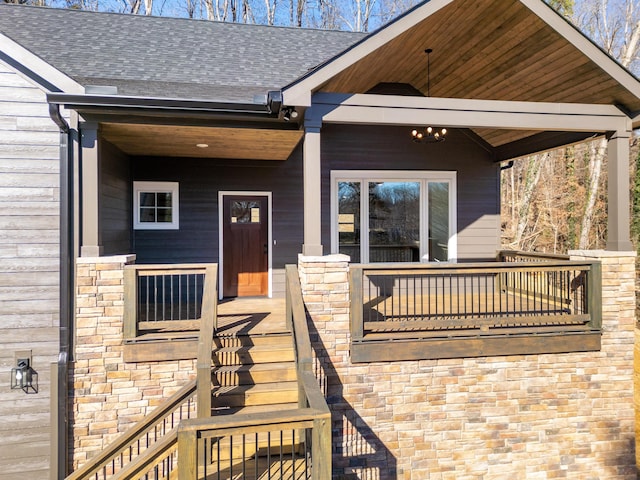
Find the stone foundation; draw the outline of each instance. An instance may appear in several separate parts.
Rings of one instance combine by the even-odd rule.
[[[70,459],[73,471],[78,468],[96,453],[100,451],[121,433],[141,419],[163,400],[171,395],[195,377],[196,360],[186,360],[161,362],[125,363],[123,357],[124,266],[134,261],[134,256],[115,256],[113,257],[81,258],[77,259],[76,332],[74,361],[70,364],[71,408],[69,423],[72,437]]]
[[[325,377],[328,402],[333,416],[333,466],[335,479],[449,479],[453,480],[518,478],[626,479],[636,479],[633,389],[633,359],[635,315],[634,252],[571,252],[576,259],[599,259],[602,263],[603,287],[603,334],[601,352],[553,354],[351,364],[349,357],[348,257],[337,255],[322,257],[300,257],[299,264],[303,293],[311,321],[312,340]]]

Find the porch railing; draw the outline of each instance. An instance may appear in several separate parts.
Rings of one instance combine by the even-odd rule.
[[[181,480],[204,478],[252,478],[328,480],[331,475],[331,428],[330,413],[312,369],[313,358],[300,286],[296,267],[287,266],[287,322],[293,333],[299,392],[299,407],[293,410],[211,417],[211,385],[213,336],[216,328],[215,295],[211,298],[205,293],[203,311],[214,311],[213,315],[203,315],[198,349],[197,398],[197,417],[181,422],[176,432],[172,432],[129,465],[116,478],[129,479],[165,479],[176,472]],[[205,292],[216,291],[206,287]]]
[[[179,264],[175,265],[127,265],[124,272],[125,300],[124,333],[125,340],[135,339],[138,335],[152,331],[179,332],[190,331],[194,333],[198,331],[204,306],[205,288],[205,280],[212,272],[213,264]]]
[[[66,480],[97,480],[123,478],[135,478],[131,475],[132,465],[148,464],[148,457],[156,457],[158,450],[165,451],[164,444],[176,437],[178,424],[183,420],[195,417],[196,413],[196,382],[193,380],[161,404],[141,421],[124,433],[97,455],[91,458],[86,464],[69,475]],[[172,461],[170,455],[152,462],[154,468],[166,471],[171,468]],[[167,477],[152,476],[148,478],[169,478]]]
[[[299,393],[299,407],[293,410],[211,417],[199,414],[199,418],[182,422],[178,430],[179,479],[208,478],[255,478],[328,480],[331,476],[331,417],[328,407],[312,370],[313,360],[310,340],[297,270],[295,266],[286,266],[287,290],[287,323],[293,334]],[[209,355],[198,360],[204,380],[207,362],[209,383],[211,376],[211,354],[209,349]],[[205,353],[204,345],[201,352]]]
[[[601,321],[600,292],[600,265],[596,262],[580,262],[548,258],[544,261],[516,261],[489,263],[409,265],[351,265],[352,335],[355,341],[361,340],[371,333],[392,332],[422,332],[423,336],[445,336],[504,333],[509,329],[522,333],[529,329],[559,330],[574,327],[600,328]]]

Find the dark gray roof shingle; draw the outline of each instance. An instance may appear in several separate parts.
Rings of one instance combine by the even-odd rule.
[[[118,95],[196,99],[216,101],[251,102],[255,95],[264,95],[267,91],[280,89],[319,64],[333,57],[364,37],[358,33],[226,23],[174,18],[152,17],[0,4],[0,32],[83,85],[110,85],[118,87]]]

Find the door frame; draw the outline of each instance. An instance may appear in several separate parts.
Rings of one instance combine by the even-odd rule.
[[[267,198],[267,210],[268,220],[267,231],[268,261],[267,265],[268,285],[267,297],[272,299],[272,249],[273,245],[272,232],[272,191],[218,191],[218,220],[219,236],[218,240],[219,244],[218,253],[219,275],[218,281],[219,299],[223,299],[224,259],[223,253],[224,215],[224,196],[258,196]]]

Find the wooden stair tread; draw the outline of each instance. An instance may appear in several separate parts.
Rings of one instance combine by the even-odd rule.
[[[263,371],[282,370],[287,370],[293,368],[295,369],[295,362],[269,362],[271,363],[249,364],[242,364],[222,366],[215,369],[215,372],[225,373],[228,372]]]
[[[235,460],[231,462],[227,460],[208,466],[205,479],[205,473],[202,467],[198,473],[198,478],[208,480],[236,480],[247,478],[258,480],[276,479],[289,480],[302,480],[308,478],[306,468],[305,459],[298,457],[293,460],[290,455],[281,461],[279,456],[270,458],[262,457],[247,460],[243,472],[242,462]]]
[[[276,411],[292,411],[298,409],[298,403],[289,402],[291,403],[279,403],[264,405],[254,405],[238,407],[223,407],[214,409],[214,415],[220,415],[247,414],[271,412]]]
[[[226,386],[214,388],[213,395],[215,397],[222,395],[250,392],[256,392],[254,393],[263,392],[286,391],[297,391],[299,385],[294,381],[290,381],[286,382],[277,382],[248,385]]]

